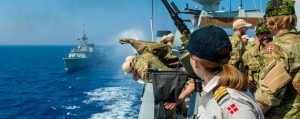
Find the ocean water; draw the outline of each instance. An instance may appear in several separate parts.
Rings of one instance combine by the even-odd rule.
[[[115,54],[111,47],[103,47],[106,55],[102,63],[96,66],[70,72],[65,72],[62,58],[67,55],[71,48],[76,46],[0,46],[1,53],[0,58],[0,118],[18,118],[33,119],[37,118],[48,119],[57,119],[74,118],[83,119],[87,118],[98,119],[132,119],[137,118],[141,101],[140,99],[143,86],[133,81],[130,76],[124,76],[120,67],[125,56],[125,55],[114,56],[110,57],[110,54]]]

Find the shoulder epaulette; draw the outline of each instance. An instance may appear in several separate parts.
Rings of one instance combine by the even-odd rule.
[[[220,102],[222,98],[229,94],[226,88],[227,87],[222,86],[218,87],[215,91],[213,97],[214,95],[214,98],[218,104]]]

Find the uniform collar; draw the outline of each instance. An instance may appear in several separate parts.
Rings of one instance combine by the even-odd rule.
[[[279,32],[276,36],[277,38],[285,35],[286,34],[297,34],[296,29],[292,29],[290,30],[283,30]]]
[[[213,77],[205,86],[203,89],[203,90],[205,93],[209,93],[209,92],[213,91],[213,90],[218,84],[220,77],[220,73],[219,73]]]

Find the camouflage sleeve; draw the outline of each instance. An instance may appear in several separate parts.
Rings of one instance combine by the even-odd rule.
[[[151,81],[150,80],[150,77],[148,71],[148,65],[145,65],[144,67],[138,70],[139,76],[140,74],[141,79],[147,82]]]
[[[269,106],[276,106],[280,104],[281,100],[284,96],[284,93],[286,89],[286,87],[284,87],[274,93],[272,93],[270,89],[260,83],[259,84],[255,93],[254,94],[256,101],[262,104]]]
[[[245,73],[247,74],[245,74],[248,79],[249,83],[253,81],[254,80],[251,75],[252,75],[252,74],[249,68],[251,64],[250,63],[252,58],[250,57],[252,57],[250,51],[248,50],[246,50],[244,54],[242,56],[242,60],[244,64]]]
[[[236,66],[237,66],[237,62],[239,61],[241,57],[239,52],[241,51],[239,51],[241,46],[239,45],[241,45],[240,40],[240,39],[234,37],[233,36],[230,40],[232,44],[232,49],[231,56],[229,62],[229,64]]]
[[[151,82],[149,81],[151,81],[150,78],[148,71],[149,67],[149,63],[144,61],[140,58],[139,58],[135,65],[135,70],[136,68],[137,73],[143,81]]]
[[[248,64],[249,66],[249,60],[251,59],[251,55],[249,50],[245,51],[246,52],[242,55],[242,59],[244,63],[244,66],[248,66],[249,68]]]

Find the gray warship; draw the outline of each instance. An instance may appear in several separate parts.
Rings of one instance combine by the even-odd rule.
[[[78,45],[76,49],[72,49],[69,53],[67,57],[63,58],[65,66],[65,70],[71,70],[88,67],[96,65],[100,63],[101,63],[103,53],[103,49],[100,49],[96,48],[95,44],[89,43],[88,44],[88,39],[84,30],[82,34],[77,40],[78,40]]]
[[[175,85],[171,83],[167,84],[159,84],[162,79],[156,78],[160,75],[165,75],[167,74],[180,77],[179,80],[185,80],[189,77],[193,78],[195,83],[195,89],[188,99],[185,100],[188,110],[185,116],[181,113],[177,113],[177,119],[196,119],[198,114],[198,107],[201,103],[201,99],[200,95],[203,87],[202,82],[195,75],[193,71],[189,62],[189,52],[184,50],[184,46],[188,43],[189,35],[195,30],[200,27],[211,24],[216,25],[225,29],[232,27],[232,23],[237,19],[243,19],[248,22],[253,24],[254,27],[263,19],[264,13],[262,13],[262,7],[259,9],[255,8],[254,10],[244,10],[243,7],[242,0],[239,2],[241,3],[238,10],[231,10],[231,4],[229,11],[220,10],[219,7],[221,0],[192,0],[196,3],[203,6],[202,10],[188,8],[187,4],[183,11],[179,10],[174,2],[170,2],[166,0],[161,0],[164,5],[169,13],[177,29],[175,36],[175,41],[179,41],[179,45],[174,44],[173,50],[173,54],[177,55],[183,66],[184,67],[170,73],[170,71],[150,71],[153,81],[152,83],[145,83],[142,97],[141,101],[142,101],[139,113],[139,119],[161,119],[170,118],[170,112],[164,109],[163,101],[158,102],[157,97],[162,96],[158,91],[159,86],[171,87],[168,85]],[[191,19],[187,20],[184,20],[179,16],[183,15],[191,15]],[[192,26],[190,29],[185,23],[186,22],[190,23]],[[176,101],[177,95],[173,95]],[[182,77],[183,74],[187,77]]]

